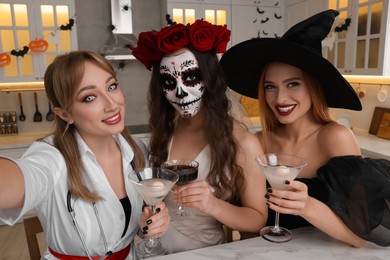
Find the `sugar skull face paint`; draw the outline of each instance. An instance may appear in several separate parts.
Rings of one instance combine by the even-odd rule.
[[[161,62],[160,69],[160,78],[164,94],[167,99],[172,105],[181,115],[183,117],[192,117],[197,114],[201,107],[201,100],[205,87],[200,75],[199,67],[196,59],[193,53],[186,49],[180,49],[171,56],[164,57]]]

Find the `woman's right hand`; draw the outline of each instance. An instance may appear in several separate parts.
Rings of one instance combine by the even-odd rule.
[[[170,221],[170,217],[169,215],[168,208],[166,207],[164,201],[156,205],[156,213],[153,215],[149,207],[145,206],[141,215],[139,225],[142,230],[143,234],[145,238],[153,237],[158,238],[165,234],[168,229]]]
[[[302,216],[305,214],[305,210],[307,210],[308,201],[309,201],[308,189],[307,185],[299,181],[286,181],[285,184],[289,186],[287,190],[283,190],[268,188],[266,196],[267,202],[268,207],[280,213],[285,214],[289,214]]]

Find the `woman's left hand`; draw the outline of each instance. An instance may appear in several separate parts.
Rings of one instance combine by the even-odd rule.
[[[308,190],[307,185],[299,181],[287,181],[289,182],[288,186],[288,190],[283,190],[275,189],[271,188],[267,189],[266,200],[267,198],[267,205],[272,209],[280,213],[284,214],[301,215],[303,214],[309,199]]]
[[[195,181],[185,185],[177,185],[173,191],[175,195],[175,202],[180,205],[186,207],[191,207],[196,208],[204,213],[212,215],[212,211],[215,210],[216,203],[218,199],[214,196],[209,186],[206,181]]]
[[[156,238],[160,237],[165,234],[168,229],[170,221],[170,216],[164,202],[160,202],[156,207],[156,214],[152,215],[151,209],[145,206],[141,215],[139,225],[142,230],[144,238],[154,237]]]

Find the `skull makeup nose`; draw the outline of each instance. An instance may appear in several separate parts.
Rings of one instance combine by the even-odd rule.
[[[181,87],[178,87],[176,93],[176,97],[181,99],[189,95],[188,94],[188,93],[184,91]]]

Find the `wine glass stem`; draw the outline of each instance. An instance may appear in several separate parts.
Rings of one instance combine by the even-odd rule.
[[[276,211],[275,218],[275,224],[274,228],[277,230],[279,230],[279,217],[280,213]]]
[[[146,243],[146,246],[149,248],[153,248],[157,246],[157,244],[154,238],[152,237],[150,237]],[[154,205],[151,206],[152,214],[153,216],[156,212],[156,206]]]

